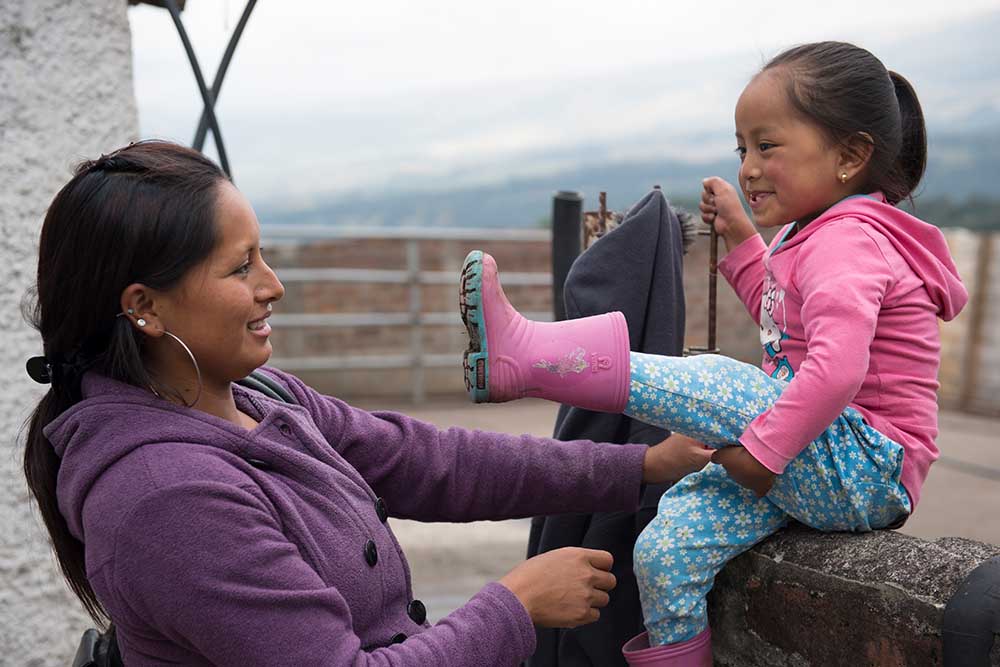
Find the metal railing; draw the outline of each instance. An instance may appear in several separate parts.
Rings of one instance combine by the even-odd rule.
[[[406,255],[405,267],[397,270],[334,267],[304,268],[292,267],[275,269],[283,283],[360,283],[394,285],[409,285],[407,312],[319,313],[276,313],[269,318],[275,326],[294,328],[348,328],[366,326],[391,327],[410,327],[408,351],[402,354],[291,356],[275,358],[270,363],[290,372],[312,371],[410,369],[411,399],[418,404],[426,398],[425,369],[439,367],[461,368],[462,360],[460,354],[432,354],[425,350],[426,326],[462,325],[457,306],[449,312],[423,312],[421,288],[428,285],[455,285],[457,290],[460,266],[450,271],[423,270],[420,248],[421,241],[431,240],[452,241],[456,240],[511,241],[535,242],[549,240],[552,235],[546,230],[493,230],[456,228],[420,229],[405,228],[371,229],[275,225],[262,227],[263,245],[304,245],[321,240],[370,239],[397,239],[405,245]],[[553,278],[549,272],[504,272],[503,279],[504,286],[552,286]],[[524,316],[541,321],[552,321],[552,312],[525,312]]]

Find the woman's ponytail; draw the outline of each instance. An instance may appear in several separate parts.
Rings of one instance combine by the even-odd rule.
[[[110,620],[106,611],[98,600],[86,576],[84,545],[72,535],[65,519],[59,510],[56,490],[60,460],[42,430],[75,402],[63,392],[57,392],[55,388],[51,388],[37,406],[28,421],[28,434],[26,439],[23,463],[27,485],[35,500],[47,530],[65,580],[91,617],[101,625]]]
[[[899,107],[902,138],[901,147],[892,172],[891,184],[893,192],[885,192],[887,199],[894,203],[909,197],[916,188],[924,175],[927,159],[927,133],[922,109],[913,87],[902,75],[890,70],[889,76],[893,84]]]

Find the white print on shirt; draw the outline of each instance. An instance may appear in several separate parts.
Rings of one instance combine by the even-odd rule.
[[[763,288],[760,318],[760,341],[766,355],[776,366],[771,376],[787,381],[795,375],[786,356],[779,356],[782,351],[782,341],[789,338],[788,334],[776,324],[775,317],[780,306],[783,323],[787,321],[784,302],[785,291],[779,289],[770,271],[766,271]]]

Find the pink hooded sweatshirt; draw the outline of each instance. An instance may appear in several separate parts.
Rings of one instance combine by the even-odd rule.
[[[790,382],[776,403],[752,422],[739,440],[767,469],[780,474],[788,463],[831,424],[847,406],[856,409],[869,425],[901,445],[905,453],[901,480],[915,508],[930,465],[937,457],[937,377],[940,359],[939,319],[953,320],[969,299],[940,230],[886,203],[881,193],[848,198],[833,206],[785,242],[793,226],[788,224],[767,248],[759,234],[741,243],[720,262],[719,268],[759,324],[764,352],[762,367],[768,374]]]

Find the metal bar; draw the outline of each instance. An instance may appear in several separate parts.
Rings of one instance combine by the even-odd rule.
[[[553,198],[552,233],[552,267],[553,307],[555,320],[560,321],[566,319],[563,289],[570,267],[581,252],[582,244],[581,219],[583,198],[579,192],[558,191]],[[508,285],[507,274],[504,274],[504,283]]]
[[[215,74],[211,90],[213,105],[218,101],[223,81],[231,60],[244,29],[257,0],[249,0],[230,40],[219,66]],[[192,145],[195,149],[201,151],[204,143],[208,126],[208,116],[207,111],[203,109]]]
[[[407,284],[415,278],[408,271],[363,269],[317,268],[277,268],[276,273],[283,282],[360,282],[390,284]],[[546,273],[510,272],[503,275],[504,286],[542,286],[551,284],[552,276]],[[457,271],[419,271],[417,277],[422,284],[445,285],[453,283],[457,284]]]
[[[269,363],[281,369],[289,371],[363,370],[386,370],[408,368],[414,363],[411,355],[356,355],[337,357],[331,356],[272,358]],[[428,354],[423,357],[422,364],[426,367],[461,367],[462,359],[461,354]]]
[[[269,320],[273,326],[293,328],[344,328],[364,326],[409,326],[413,324],[413,316],[409,313],[274,313]],[[457,311],[451,312],[432,312],[420,314],[420,324],[427,325],[448,326],[452,325],[461,326],[461,321]],[[534,321],[552,321],[552,312],[522,312],[523,316]]]
[[[208,116],[210,126],[212,130],[219,155],[220,165],[228,177],[232,180],[232,175],[218,123],[214,110],[214,101],[210,92],[207,88],[198,62],[192,46],[182,22],[176,0],[165,0],[165,3],[182,41],[183,46],[193,70],[199,90],[204,103],[204,111]]]
[[[709,272],[708,334],[707,347],[710,352],[714,353],[718,351],[716,343],[717,313],[717,282],[718,260],[718,233],[713,222],[710,228],[710,249]]]
[[[300,241],[313,240],[346,239],[402,239],[516,241],[546,241],[552,239],[552,232],[540,229],[480,228],[379,227],[340,226],[317,224],[279,224],[271,223],[262,225],[261,230],[263,239],[272,242],[283,239]]]
[[[357,282],[391,284],[406,284],[410,277],[406,271],[392,270],[360,269],[316,268],[279,268],[275,270],[281,282]]]
[[[989,233],[979,234],[979,242],[976,263],[974,286],[969,305],[970,312],[967,322],[966,348],[963,361],[963,382],[961,392],[961,408],[967,409],[976,402],[979,392],[981,362],[980,357],[984,346],[986,315],[990,282],[990,267],[993,261],[993,235]]]
[[[422,363],[423,344],[422,335],[423,329],[421,321],[421,287],[420,256],[419,241],[410,239],[406,246],[408,272],[410,280],[410,298],[409,302],[411,319],[410,346],[412,362],[411,367],[411,379],[412,399],[415,404],[421,404],[425,399],[424,376],[424,369]]]

